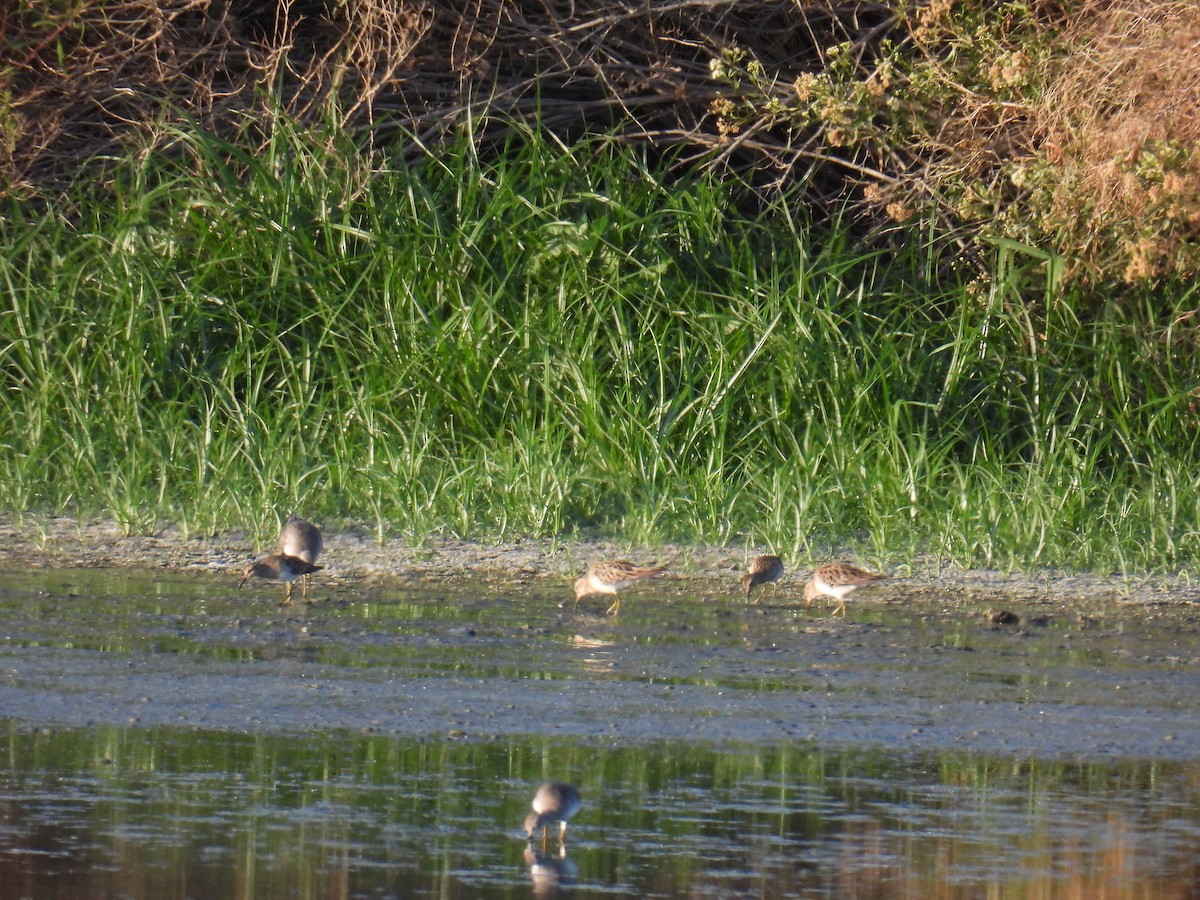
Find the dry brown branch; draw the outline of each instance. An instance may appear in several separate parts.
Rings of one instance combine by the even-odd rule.
[[[784,84],[796,73],[820,70],[825,46],[845,40],[867,52],[895,19],[886,4],[793,0],[682,0],[655,3],[590,0],[474,0],[466,6],[441,0],[371,0],[361,3],[284,2],[243,6],[216,0],[84,0],[72,15],[54,23],[36,14],[36,0],[19,0],[18,12],[5,20],[14,53],[7,78],[13,100],[6,111],[12,137],[5,164],[8,187],[72,178],[79,158],[115,156],[155,141],[155,123],[188,114],[219,134],[280,113],[311,122],[335,111],[341,124],[377,135],[399,127],[430,143],[468,114],[488,113],[498,129],[504,116],[532,121],[565,134],[617,129],[629,139],[679,143],[716,150],[727,165],[739,160],[784,178],[808,145],[778,119],[766,118],[740,139],[721,134],[709,108],[726,90],[711,77],[710,62],[730,48],[745,48]],[[62,55],[61,38],[68,33],[80,36]]]

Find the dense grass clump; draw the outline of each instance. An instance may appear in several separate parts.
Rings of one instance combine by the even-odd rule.
[[[172,519],[189,531],[213,532],[232,526],[274,531],[279,513],[296,506],[317,519],[369,522],[379,535],[562,536],[599,533],[634,542],[695,541],[767,545],[789,554],[818,554],[848,542],[877,560],[924,552],[976,564],[1159,568],[1194,562],[1200,552],[1195,326],[1180,314],[1156,329],[1164,302],[1183,310],[1196,301],[1187,291],[1081,322],[1069,297],[1047,284],[1041,309],[1014,300],[1028,286],[1018,260],[1001,253],[990,283],[935,285],[916,231],[907,256],[858,255],[842,233],[812,233],[780,204],[748,216],[735,189],[707,178],[671,183],[639,153],[597,139],[566,148],[526,134],[485,160],[468,137],[408,167],[322,134],[278,128],[265,154],[250,155],[196,132],[181,134],[178,154],[126,164],[113,184],[83,190],[56,209],[11,205],[0,226],[0,379],[0,508],[108,515],[135,531]]]

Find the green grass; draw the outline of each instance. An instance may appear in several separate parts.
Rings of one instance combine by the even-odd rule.
[[[12,203],[0,226],[0,509],[112,517],[132,532],[174,520],[190,534],[245,527],[267,536],[291,507],[328,524],[351,521],[417,541],[433,532],[478,537],[602,535],[649,545],[669,541],[768,546],[796,559],[849,546],[869,560],[894,564],[918,552],[972,565],[1160,570],[1194,564],[1200,554],[1197,366],[1192,291],[1183,288],[1080,317],[1086,303],[1045,278],[1036,256],[999,248],[992,282],[971,286],[930,280],[932,255],[914,230],[908,249],[891,256],[859,254],[844,234],[812,231],[781,202],[751,215],[739,190],[709,178],[674,180],[661,165],[599,138],[566,148],[525,133],[484,159],[468,137],[408,165],[333,136],[278,125],[267,152],[251,154],[198,133],[181,133],[176,155],[122,164],[105,188],[84,187],[52,208]]]

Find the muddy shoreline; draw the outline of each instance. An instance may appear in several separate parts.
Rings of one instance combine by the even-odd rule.
[[[963,572],[928,561],[890,568],[898,577],[872,599],[852,603],[845,621],[799,601],[805,569],[789,572],[777,597],[747,606],[737,584],[749,553],[722,548],[660,547],[651,552],[604,544],[478,543],[437,539],[417,548],[346,533],[327,535],[322,575],[309,601],[281,609],[279,585],[262,581],[238,591],[241,565],[261,549],[239,534],[195,541],[169,531],[150,537],[126,537],[110,524],[52,520],[38,526],[0,525],[0,711],[17,728],[198,728],[261,734],[374,733],[432,740],[500,741],[553,738],[614,746],[666,740],[711,745],[798,742],[839,749],[888,747],[904,753],[966,752],[1053,759],[1200,759],[1200,590],[1184,578],[1125,580],[1091,574]],[[592,560],[614,555],[669,565],[672,573],[629,592],[619,617],[602,615],[607,602],[571,604],[570,580]],[[1018,612],[1018,624],[998,626],[985,612],[1002,608]]]
[[[669,545],[641,549],[607,542],[522,540],[492,543],[434,537],[416,547],[396,538],[380,544],[364,532],[325,533],[324,577],[371,582],[392,580],[488,579],[520,585],[532,579],[572,580],[597,559],[627,557],[670,567],[666,577],[711,583],[711,590],[722,591],[741,576],[749,559],[768,549]],[[113,521],[29,517],[21,521],[0,520],[0,562],[40,567],[100,567],[228,570],[233,575],[252,557],[275,551],[273,545],[257,545],[244,533],[232,532],[208,538],[185,537],[173,526],[152,535],[125,535]],[[1109,600],[1148,604],[1200,603],[1200,581],[1187,574],[1130,576],[1045,569],[1032,574],[984,569],[964,570],[943,560],[930,558],[867,561],[894,576],[893,592],[902,596],[934,592],[982,602],[1041,601],[1070,605],[1075,600]],[[797,591],[808,573],[804,566],[790,563],[783,582]],[[838,558],[854,559],[849,550]]]

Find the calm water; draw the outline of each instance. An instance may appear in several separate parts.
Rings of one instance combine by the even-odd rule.
[[[0,896],[15,897],[520,897],[558,876],[579,896],[698,897],[1191,897],[1200,883],[1200,767],[1131,762],[1119,765],[1044,764],[956,755],[906,760],[882,752],[833,754],[799,748],[713,749],[660,744],[618,749],[543,741],[482,744],[341,735],[283,738],[190,731],[105,728],[37,734],[9,723],[5,736],[6,764],[0,784]],[[570,826],[563,856],[554,840],[532,870],[518,829],[538,781],[565,774],[580,786],[586,806]]]
[[[1076,729],[1079,713],[1111,717],[1117,731],[1145,728],[1176,749],[1190,733],[1160,734],[1159,716],[1195,717],[1194,667],[1181,655],[1193,638],[1181,622],[1141,623],[1126,616],[1077,636],[1065,622],[1021,634],[984,628],[966,615],[857,607],[844,625],[784,607],[751,609],[704,597],[629,595],[619,622],[559,609],[542,594],[490,596],[484,587],[386,591],[351,585],[322,591],[323,605],[281,612],[270,589],[239,594],[222,579],[197,574],[28,573],[0,584],[0,737],[0,898],[450,897],[1039,897],[1178,898],[1200,896],[1200,749],[1164,754],[1087,752],[1095,737],[1064,754],[1065,738],[986,752],[1016,732],[1008,713],[1036,702],[1047,731]],[[562,847],[529,848],[518,830],[535,788],[545,778],[573,781],[585,799]],[[993,726],[959,749],[947,711],[952,696],[992,714]],[[1178,639],[1181,653],[1143,652]],[[566,696],[566,706],[550,707],[545,695]],[[850,733],[832,718],[858,718]]]

